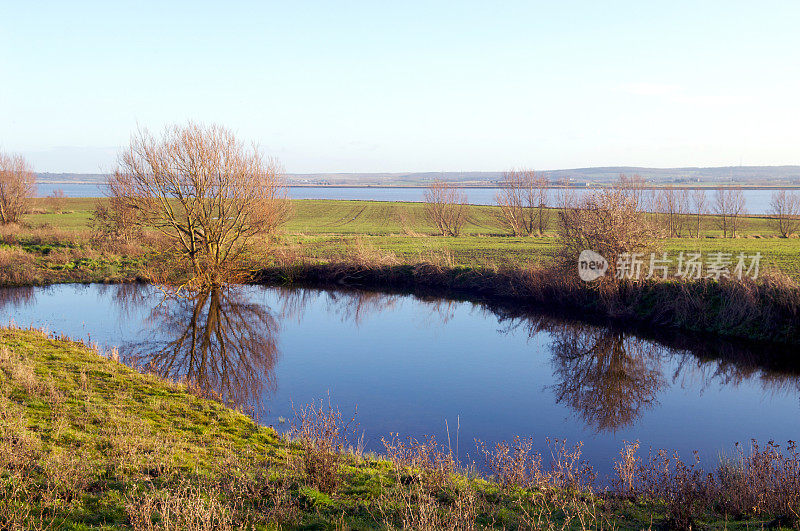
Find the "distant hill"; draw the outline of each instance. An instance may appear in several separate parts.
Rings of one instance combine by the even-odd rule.
[[[70,173],[45,173],[36,173],[37,182],[41,183],[56,184],[97,184],[103,182],[107,175],[105,174],[92,174]]]
[[[800,185],[800,166],[759,166],[656,168],[620,166],[549,170],[541,171],[553,181],[569,180],[573,184],[579,186],[612,182],[621,174],[642,176],[645,180],[654,184],[731,184],[774,186],[779,185]],[[425,185],[438,179],[470,186],[493,186],[502,179],[502,172],[480,172],[467,171],[459,172],[364,173],[336,173],[286,174],[289,185],[415,186]],[[39,183],[60,184],[97,184],[104,180],[105,174],[41,173],[37,175]]]
[[[622,173],[629,176],[639,175],[649,182],[656,184],[675,183],[673,184],[726,183],[771,185],[784,184],[800,185],[800,166],[750,166],[720,167],[652,168],[620,166],[549,170],[540,171],[554,181],[568,179],[573,185],[614,182]],[[467,172],[372,173],[331,173],[309,174],[289,174],[288,178],[292,184],[343,185],[424,185],[438,179],[468,185],[493,185],[501,180],[503,172]]]
[[[640,175],[647,181],[659,184],[672,183],[677,184],[710,183],[763,184],[800,184],[800,166],[737,166],[733,167],[710,167],[658,168],[632,167],[602,167],[546,171],[553,181],[568,178],[590,182],[611,182],[617,179],[620,174],[630,175]]]

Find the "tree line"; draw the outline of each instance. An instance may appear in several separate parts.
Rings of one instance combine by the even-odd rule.
[[[635,202],[638,210],[658,219],[661,224],[661,237],[677,238],[686,237],[699,238],[710,222],[721,232],[723,238],[734,238],[740,233],[743,219],[748,214],[745,196],[740,187],[717,188],[711,192],[704,189],[690,189],[670,187],[648,190],[642,177],[621,175],[612,188],[628,190],[628,194]],[[571,188],[568,181],[550,182],[547,177],[528,169],[514,169],[503,173],[495,199],[497,208],[495,215],[498,225],[514,236],[540,236],[550,229],[555,217],[552,212],[563,212],[566,206],[579,203],[575,188]],[[427,189],[424,196],[427,217],[441,236],[458,236],[468,220],[465,206],[468,202],[466,194],[452,182],[434,181]],[[777,189],[772,195],[768,213],[781,237],[791,237],[800,231],[800,192]]]

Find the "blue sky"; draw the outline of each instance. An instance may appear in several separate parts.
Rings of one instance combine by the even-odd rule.
[[[38,171],[97,172],[113,168],[115,152],[138,126],[154,129],[190,119],[224,124],[281,160],[288,172],[341,172],[499,170],[517,166],[547,169],[611,165],[675,166],[679,165],[800,164],[800,2],[595,2],[413,2],[235,2],[57,2],[0,1],[0,150],[24,152]]]

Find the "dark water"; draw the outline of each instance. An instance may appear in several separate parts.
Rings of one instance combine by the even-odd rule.
[[[383,201],[422,202],[425,188],[382,187],[339,187],[317,186],[315,187],[289,187],[288,194],[291,199],[371,200]],[[98,186],[94,184],[56,184],[40,183],[38,187],[38,196],[43,197],[50,195],[56,189],[62,189],[67,197],[100,197],[104,195]],[[748,212],[752,214],[766,214],[770,209],[770,201],[774,190],[764,189],[742,190],[746,200]],[[495,199],[498,189],[494,188],[465,188],[464,191],[470,204],[491,205],[497,204]],[[588,193],[592,189],[575,189],[575,193],[579,196]],[[707,204],[711,205],[714,192],[709,190],[707,194]],[[552,197],[556,191],[551,191]]]
[[[609,472],[623,442],[640,439],[643,447],[674,449],[687,459],[695,449],[710,467],[737,442],[799,439],[800,427],[800,373],[781,349],[765,346],[749,347],[731,342],[691,340],[679,334],[652,339],[601,326],[534,314],[496,310],[470,303],[363,292],[344,292],[254,287],[204,294],[192,300],[167,300],[153,287],[88,285],[0,290],[0,323],[39,327],[120,349],[124,362],[148,367],[165,376],[188,378],[201,388],[253,410],[261,422],[283,428],[280,418],[292,418],[291,406],[329,397],[346,414],[356,411],[367,449],[382,450],[380,439],[395,431],[404,436],[432,435],[447,442],[446,421],[454,451],[457,437],[460,456],[475,455],[474,438],[489,442],[512,439],[515,435],[533,436],[536,449],[549,456],[545,437],[584,441],[584,455],[602,475]]]

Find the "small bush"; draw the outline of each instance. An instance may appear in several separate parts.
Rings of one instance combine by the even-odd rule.
[[[300,446],[299,455],[287,453],[290,466],[300,471],[313,486],[325,493],[333,493],[341,483],[339,468],[345,451],[352,446],[352,440],[355,434],[355,417],[346,420],[339,409],[331,404],[329,399],[326,406],[321,400],[319,404],[311,403],[295,411],[295,418],[291,424],[290,438]]]

